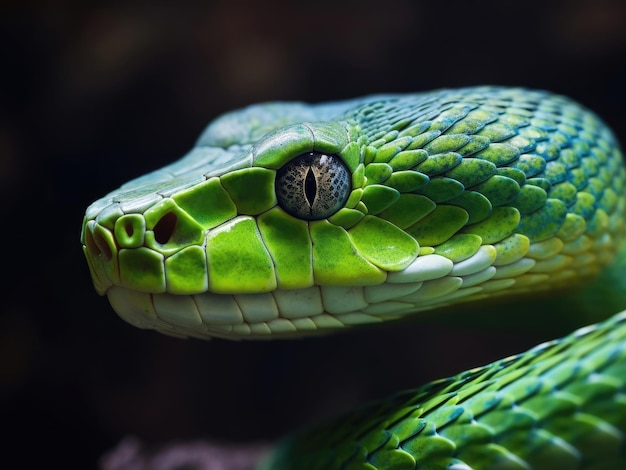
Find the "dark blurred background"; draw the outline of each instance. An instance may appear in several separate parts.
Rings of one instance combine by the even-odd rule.
[[[383,2],[296,1],[229,2],[98,2],[52,1],[26,8],[19,2],[0,5],[0,163],[1,245],[4,253],[0,326],[0,421],[4,434],[1,460],[3,468],[38,468],[53,463],[68,468],[96,468],[101,456],[132,435],[149,448],[196,438],[218,443],[270,442],[291,429],[353,405],[522,350],[553,332],[528,329],[495,332],[441,321],[425,321],[310,340],[252,343],[183,341],[132,328],[121,321],[93,289],[79,243],[82,213],[89,203],[128,180],[185,154],[208,121],[221,113],[254,102],[273,100],[332,100],[379,92],[403,92],[479,84],[521,85],[553,90],[573,97],[597,111],[626,142],[626,3],[620,0],[494,2],[390,0]],[[504,310],[495,323],[508,321]]]

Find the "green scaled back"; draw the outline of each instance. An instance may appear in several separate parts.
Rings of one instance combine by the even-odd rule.
[[[318,470],[493,469],[617,469],[626,466],[626,311],[603,323],[581,329],[563,339],[542,344],[522,354],[408,391],[288,438],[278,446],[263,468],[275,470]]]

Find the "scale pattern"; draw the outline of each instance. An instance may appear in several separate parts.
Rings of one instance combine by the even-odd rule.
[[[266,463],[266,469],[342,470],[475,469],[537,470],[568,469],[617,469],[626,466],[626,311],[601,324],[584,328],[561,340],[542,344],[522,354],[402,393],[328,423],[287,438]]]

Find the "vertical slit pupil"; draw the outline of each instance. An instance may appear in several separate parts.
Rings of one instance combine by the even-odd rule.
[[[316,195],[317,189],[316,179],[314,174],[310,167],[309,167],[306,174],[305,179],[304,189],[305,191],[305,195],[310,206],[312,206]]]

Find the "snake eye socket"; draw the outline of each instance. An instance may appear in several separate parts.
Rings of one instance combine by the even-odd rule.
[[[318,220],[331,216],[343,207],[348,198],[351,188],[350,182],[351,174],[342,160],[337,155],[328,155],[317,152],[310,152],[301,155],[291,160],[278,170],[275,181],[275,187],[278,203],[284,210],[295,217],[306,220]]]

